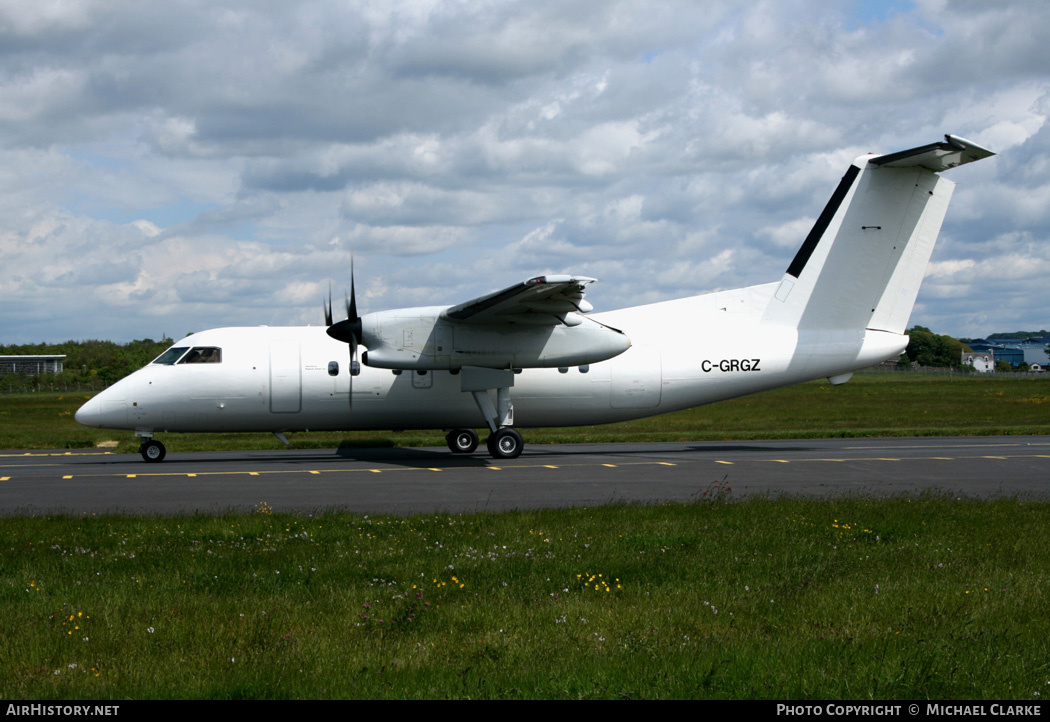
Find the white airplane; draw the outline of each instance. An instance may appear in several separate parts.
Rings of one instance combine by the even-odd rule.
[[[352,279],[346,319],[333,324],[330,295],[325,310],[327,327],[225,327],[194,334],[176,343],[153,362],[95,396],[79,409],[75,419],[86,426],[132,430],[142,441],[139,452],[148,463],[164,460],[165,446],[152,437],[158,432],[271,432],[284,442],[287,431],[442,428],[452,453],[473,453],[480,442],[474,427],[488,426],[487,449],[494,458],[516,458],[524,447],[517,427],[596,425],[661,414],[823,377],[840,385],[854,372],[900,354],[909,343],[905,330],[955,184],[936,173],[995,154],[975,143],[948,134],[943,141],[887,155],[863,155],[852,163],[780,281],[596,314],[582,296],[591,278],[567,275],[538,277],[459,305],[408,308],[358,315]]]

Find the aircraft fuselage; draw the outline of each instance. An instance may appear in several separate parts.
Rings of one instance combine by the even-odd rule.
[[[333,430],[484,427],[485,423],[472,396],[461,389],[460,374],[444,370],[416,371],[362,367],[360,375],[351,378],[346,345],[327,337],[324,327],[245,327],[215,329],[192,335],[174,346],[221,348],[221,363],[150,364],[96,396],[77,413],[77,421],[95,427],[132,429],[141,434],[160,432]],[[838,376],[899,354],[907,344],[907,336],[871,331],[824,332],[810,339],[796,328],[760,324],[758,315],[773,287],[769,285],[678,300],[595,315],[596,320],[624,329],[632,339],[632,347],[615,358],[588,366],[524,369],[514,375],[512,392],[515,427],[539,427],[604,424],[665,413],[825,376]]]

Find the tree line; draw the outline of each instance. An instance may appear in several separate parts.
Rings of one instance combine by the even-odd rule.
[[[62,373],[31,376],[20,373],[0,373],[0,392],[14,392],[59,389],[101,389],[115,382],[152,361],[171,345],[169,340],[155,341],[149,338],[121,344],[109,341],[90,340],[82,341],[69,340],[63,343],[48,343],[13,345],[0,345],[0,355],[65,355]]]

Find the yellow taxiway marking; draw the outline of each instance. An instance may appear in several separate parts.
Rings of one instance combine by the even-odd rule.
[[[667,462],[644,461],[642,462],[627,462],[619,464],[566,464],[558,465],[536,464],[521,464],[508,467],[498,466],[460,467],[456,466],[444,467],[409,467],[405,468],[393,467],[380,469],[372,468],[335,468],[319,470],[262,470],[258,471],[238,470],[193,472],[177,471],[154,471],[142,473],[103,474],[77,474],[77,477],[118,476],[130,479],[153,477],[202,477],[246,475],[251,476],[300,474],[304,473],[318,475],[399,472],[409,472],[426,470],[435,471],[459,471],[464,472],[485,469],[496,471],[507,471],[546,468],[562,469],[576,467],[602,466],[612,468],[651,465],[678,466]],[[0,480],[7,480],[12,477],[4,476]],[[63,478],[73,478],[72,474]]]
[[[151,477],[174,476],[184,478],[188,476],[226,476],[245,475],[256,476],[280,474],[349,475],[364,473],[393,473],[429,470],[466,473],[480,469],[509,472],[543,468],[566,469],[585,467],[624,468],[645,465],[678,466],[691,463],[711,463],[730,465],[752,461],[766,461],[795,464],[806,463],[837,462],[868,463],[880,461],[903,462],[905,458],[893,457],[865,457],[851,458],[829,458],[813,457],[787,460],[783,459],[737,460],[693,458],[675,463],[660,461],[624,461],[615,464],[602,462],[547,464],[514,463],[509,466],[480,466],[474,467],[453,465],[446,467],[400,467],[396,465],[380,468],[358,467],[354,468],[338,467],[318,469],[277,470],[265,469],[255,471],[239,470],[187,472],[183,471],[156,471],[133,473],[76,473],[76,478],[103,476],[117,476],[131,479]],[[1010,454],[995,456],[970,455],[965,454],[954,457],[918,456],[914,460],[931,459],[956,461],[979,460],[1007,460],[1015,458],[1035,458],[1050,459],[1049,454]],[[11,473],[0,464],[1,473]],[[0,481],[8,481],[11,476],[2,476]],[[32,466],[50,465],[46,463]],[[63,478],[73,478],[73,474]],[[7,466],[24,466],[20,464]]]
[[[71,475],[65,475],[61,478],[66,479],[71,479],[74,477]]]
[[[49,452],[42,453],[36,452],[27,452],[15,454],[0,454],[0,458],[7,457],[32,457],[37,456],[41,457],[60,456],[86,456],[109,455],[113,455],[115,452],[107,451],[100,451],[96,452],[63,452],[59,453]]]
[[[0,477],[0,481],[6,481],[10,480],[10,477],[8,476],[3,476],[5,477]]]

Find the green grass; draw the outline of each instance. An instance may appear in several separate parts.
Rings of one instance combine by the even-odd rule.
[[[826,382],[812,382],[648,419],[604,426],[525,430],[526,443],[567,443],[625,441],[657,441],[888,436],[1050,434],[1050,375],[1026,376],[1003,374],[990,377],[960,374],[932,375],[917,373],[859,373],[845,385],[833,386]],[[128,432],[84,428],[73,421],[73,414],[90,394],[37,393],[0,395],[0,448],[11,449],[92,447],[102,441],[121,441],[118,451],[131,452],[137,448],[137,440]],[[341,446],[444,446],[444,437],[440,431],[379,432],[317,432],[288,435],[294,448],[333,448]],[[280,443],[269,434],[162,434],[169,451],[282,448]]]
[[[0,697],[11,699],[224,698],[546,698],[1039,699],[1050,691],[1050,548],[1043,544],[1050,504],[1008,499],[982,503],[922,496],[910,499],[766,500],[453,516],[382,517],[273,515],[262,501],[253,515],[164,519],[111,517],[0,519]]]

